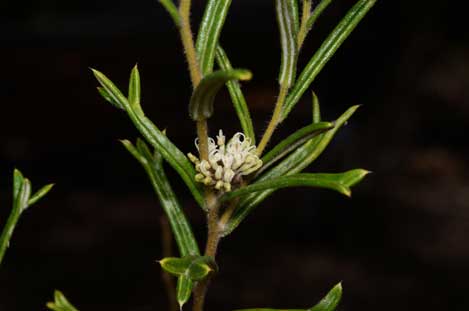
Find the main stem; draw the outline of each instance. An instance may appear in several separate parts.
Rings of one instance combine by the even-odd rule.
[[[190,22],[190,18],[191,0],[181,0],[179,5],[180,23],[179,29],[182,42],[185,52],[188,64],[192,84],[194,89],[198,86],[202,78],[202,74],[198,62],[197,54],[195,48]],[[208,160],[208,132],[206,119],[197,121],[197,132],[199,140],[199,151],[201,159]]]
[[[273,133],[280,122],[281,114],[284,102],[288,93],[288,86],[284,85],[281,85],[279,93],[273,114],[273,115],[263,136],[257,148],[257,152],[258,156],[261,156],[264,150],[271,138]]]
[[[215,197],[215,201],[211,202],[215,205],[209,206],[209,211],[207,216],[208,228],[208,234],[206,246],[204,255],[209,256],[215,259],[219,242],[220,242],[221,236],[219,221],[219,206],[217,201]],[[205,300],[206,295],[210,281],[210,278],[206,278],[198,283],[194,289],[193,296],[193,311],[203,311]]]

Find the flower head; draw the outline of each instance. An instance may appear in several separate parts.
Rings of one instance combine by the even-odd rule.
[[[209,138],[208,143],[208,160],[201,160],[192,154],[188,154],[189,159],[194,163],[197,173],[195,177],[196,181],[203,183],[208,186],[212,186],[218,190],[231,191],[233,183],[240,182],[241,176],[250,174],[262,166],[262,162],[256,154],[256,146],[251,144],[251,140],[242,133],[238,132],[227,143],[222,131],[219,129],[219,133],[216,137],[216,143],[213,138]],[[197,138],[195,141],[196,148],[199,149]]]

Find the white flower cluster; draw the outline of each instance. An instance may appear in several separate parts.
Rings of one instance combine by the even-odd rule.
[[[240,176],[251,174],[262,166],[262,162],[256,154],[256,146],[251,144],[251,140],[242,133],[237,133],[225,145],[225,137],[220,129],[216,143],[213,138],[209,138],[208,153],[209,151],[208,160],[201,160],[192,154],[188,154],[189,159],[194,163],[197,173],[195,177],[196,181],[204,184],[208,186],[212,186],[218,190],[231,191],[232,187],[232,183],[236,182]],[[195,144],[199,151],[198,141],[196,138]]]

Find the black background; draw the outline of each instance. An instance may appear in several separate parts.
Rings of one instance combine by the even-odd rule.
[[[466,133],[469,129],[469,50],[464,9],[456,7],[456,1],[380,1],[314,81],[313,86],[321,101],[324,119],[333,119],[353,104],[363,105],[322,156],[308,170],[335,172],[363,166],[375,172],[355,188],[352,200],[324,190],[304,189],[282,190],[264,202],[238,230],[222,242],[218,259],[221,269],[209,292],[207,310],[231,310],[244,307],[309,307],[341,279],[345,290],[340,310],[468,310],[467,294],[469,213],[468,148]],[[193,151],[194,127],[187,114],[190,84],[176,29],[156,0],[0,1],[0,224],[4,224],[11,202],[11,173],[16,166],[37,186],[53,181],[57,185],[48,197],[23,214],[0,272],[0,310],[42,310],[56,288],[60,289],[82,310],[165,310],[167,302],[156,259],[161,258],[161,209],[141,168],[117,140],[139,136],[125,115],[104,102],[95,91],[96,83],[88,67],[100,69],[125,90],[131,67],[138,62],[142,79],[143,106],[147,114],[184,151]],[[270,1],[238,0],[233,3],[221,40],[235,66],[252,69],[255,78],[243,87],[259,134],[266,126],[275,100],[280,49],[273,5]],[[331,5],[305,43],[300,63],[301,67],[354,1],[338,0]],[[169,174],[201,242],[205,237],[204,216],[176,174]],[[212,132],[222,127],[229,136],[240,130],[226,94],[221,94],[211,126]],[[275,134],[275,141],[311,121],[310,94],[306,94],[289,118]],[[193,25],[198,25],[204,1],[194,1]]]

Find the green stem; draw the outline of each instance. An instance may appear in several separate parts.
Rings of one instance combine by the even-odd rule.
[[[264,150],[271,138],[273,133],[280,122],[283,105],[285,101],[286,97],[288,93],[289,86],[281,85],[279,94],[272,117],[264,134],[257,148],[257,156],[261,156]]]
[[[4,228],[0,237],[0,264],[1,264],[7,249],[15,227],[19,219],[21,213],[21,209],[18,203],[12,210],[9,216],[6,224]]]

